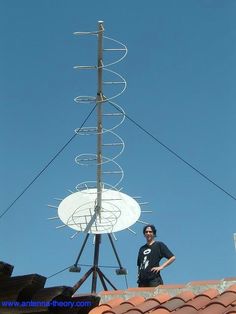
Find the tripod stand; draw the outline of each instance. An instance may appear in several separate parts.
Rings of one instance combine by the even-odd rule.
[[[96,293],[97,286],[97,282],[98,276],[100,280],[104,290],[108,290],[106,282],[107,283],[115,290],[117,290],[116,288],[111,282],[104,274],[101,270],[98,265],[99,257],[99,252],[101,240],[101,234],[97,234],[96,233],[95,238],[94,257],[92,266],[78,282],[73,286],[74,292],[76,292],[81,286],[89,277],[92,273],[92,278],[91,293]],[[118,275],[126,275],[127,273],[126,269],[122,267],[120,260],[113,241],[111,234],[107,234],[112,247],[114,253],[118,263],[119,267],[116,271],[117,276]],[[87,241],[89,237],[89,233],[87,233],[76,261],[75,263],[70,269],[71,272],[78,272],[80,271],[80,267],[78,265],[79,260],[82,254],[85,247]]]

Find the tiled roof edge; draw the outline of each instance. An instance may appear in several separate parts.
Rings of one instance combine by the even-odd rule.
[[[113,299],[118,298],[122,298],[124,301],[133,297],[138,296],[142,296],[146,298],[146,299],[155,296],[154,292],[156,290],[154,289],[148,290],[148,287],[147,290],[142,289],[138,289],[130,290],[129,289],[125,290],[120,290],[118,295],[117,293],[113,294],[115,293],[108,294],[110,293],[103,294],[103,292],[98,293],[98,295],[100,298],[100,304],[103,304],[108,302]]]
[[[194,294],[199,294],[206,290],[207,289],[213,288],[216,289],[221,293],[227,289],[229,287],[234,284],[236,284],[236,278],[232,278],[232,280],[227,280],[227,277],[226,279],[222,279],[218,281],[206,281],[202,283],[200,281],[199,284],[192,284],[191,282],[186,285],[187,290],[191,290]]]
[[[184,285],[162,285],[155,288],[130,288],[126,290],[120,290],[116,292],[110,292],[112,293],[106,292],[104,295],[103,292],[98,293],[98,295],[101,299],[100,300],[100,304],[106,303],[111,300],[118,297],[123,299],[124,301],[132,297],[137,296],[142,296],[146,298],[150,298],[155,296],[159,294],[163,294],[166,293],[173,297],[181,293],[181,292],[190,291],[196,295],[202,293],[208,289],[212,288],[216,289],[221,293],[231,286],[231,285],[236,284],[236,278],[230,278],[230,280],[226,278],[221,280],[199,282],[190,282]]]

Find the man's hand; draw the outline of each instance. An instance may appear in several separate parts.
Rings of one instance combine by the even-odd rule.
[[[164,268],[161,266],[157,267],[153,267],[151,270],[152,272],[157,273],[159,272]]]
[[[151,270],[152,272],[157,273],[164,269],[165,267],[169,265],[176,259],[175,256],[173,256],[164,263],[160,266],[158,267],[153,267]]]

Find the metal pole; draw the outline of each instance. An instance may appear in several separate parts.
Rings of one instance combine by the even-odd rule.
[[[100,222],[101,220],[102,196],[102,133],[103,129],[102,118],[103,93],[103,33],[104,29],[103,25],[103,21],[98,21],[98,58],[97,62],[98,78],[98,86],[96,102],[97,106],[97,202],[95,210],[98,215]],[[96,292],[97,280],[97,274],[99,255],[99,249],[101,238],[101,234],[95,234],[95,244],[94,257],[93,268],[92,287],[91,291],[92,293]]]
[[[103,25],[103,21],[98,21],[98,58],[97,62],[98,78],[98,86],[96,102],[97,106],[97,204],[96,209],[100,222],[101,220],[101,214],[102,200],[101,202],[102,196],[102,137],[103,125],[102,116],[103,94],[103,33],[104,29]]]
[[[94,255],[93,268],[92,266],[93,271],[92,284],[91,293],[96,293],[97,281],[98,264],[99,256],[99,247],[101,239],[101,235],[100,234],[96,234],[95,237],[95,244]]]

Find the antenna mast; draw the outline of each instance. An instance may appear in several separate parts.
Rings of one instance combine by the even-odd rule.
[[[103,21],[99,21],[98,24],[98,58],[97,62],[98,76],[98,83],[97,98],[96,102],[97,106],[97,210],[99,218],[100,221],[101,219],[102,194],[102,138],[103,130],[102,111],[102,107],[104,99],[103,94],[103,33],[104,29],[103,25]]]

